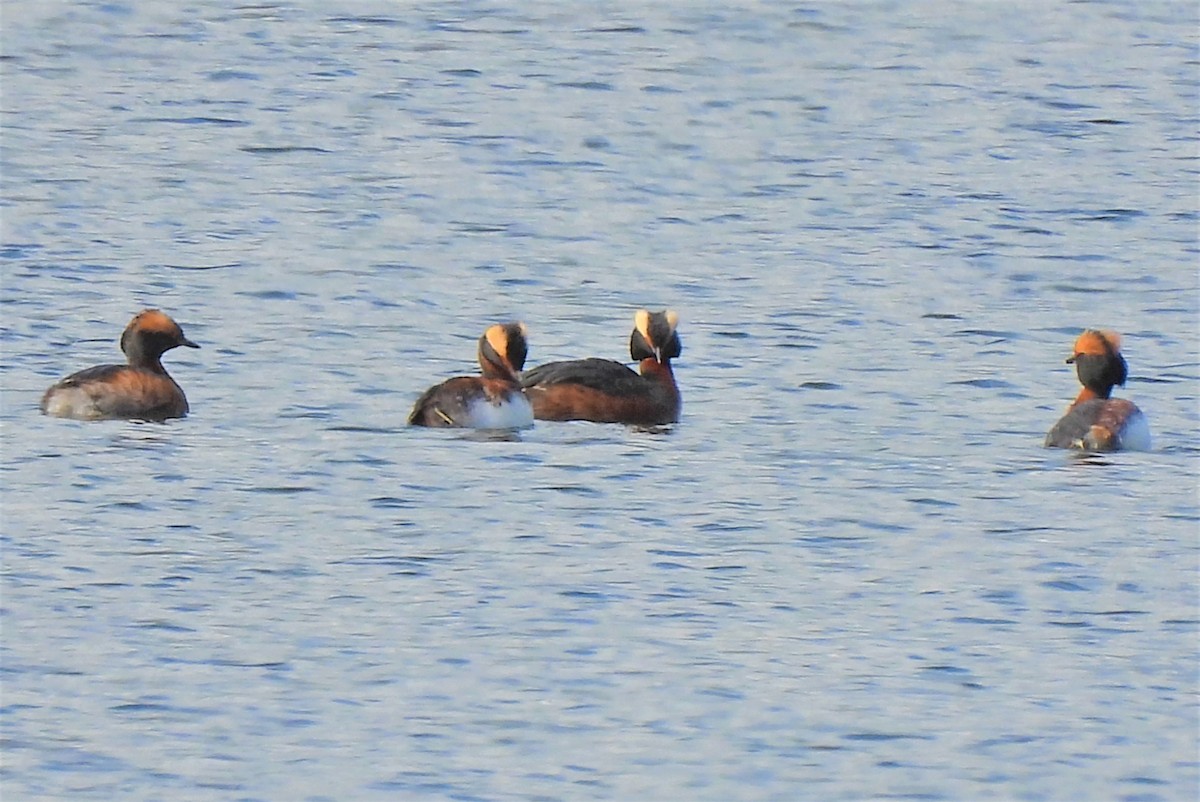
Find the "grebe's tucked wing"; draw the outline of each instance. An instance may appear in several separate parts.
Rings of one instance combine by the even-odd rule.
[[[525,388],[566,384],[574,384],[617,395],[644,392],[644,379],[627,366],[615,361],[598,358],[553,362],[538,366],[521,374],[521,385]]]
[[[1054,426],[1047,435],[1044,443],[1045,447],[1076,448],[1093,451],[1107,451],[1123,449],[1136,450],[1149,450],[1151,442],[1149,428],[1144,415],[1132,402],[1125,399],[1091,399],[1074,405]]]
[[[96,366],[79,371],[68,376],[61,380],[56,386],[60,387],[79,386],[95,381],[109,381],[123,371],[128,370],[128,365],[112,364]]]

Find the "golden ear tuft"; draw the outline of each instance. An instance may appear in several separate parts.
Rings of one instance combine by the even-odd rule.
[[[665,314],[669,325],[673,332],[677,327],[679,322],[679,317],[677,312],[673,310],[667,310]]]
[[[1075,340],[1073,352],[1075,356],[1082,355],[1102,356],[1110,352],[1119,352],[1120,344],[1120,336],[1113,332],[1087,329]]]
[[[496,324],[489,327],[486,331],[484,336],[487,342],[497,354],[503,358],[507,358],[508,340],[507,334],[503,325]]]
[[[640,309],[635,314],[635,329],[648,339],[648,332],[650,320],[650,314],[648,310]]]

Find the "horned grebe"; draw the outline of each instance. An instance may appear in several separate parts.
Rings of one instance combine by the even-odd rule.
[[[1083,386],[1067,412],[1048,433],[1045,440],[1045,447],[1075,448],[1093,451],[1136,450],[1150,450],[1151,441],[1148,423],[1141,411],[1130,400],[1109,398],[1114,385],[1124,385],[1127,377],[1127,365],[1120,351],[1120,336],[1113,332],[1088,329],[1075,340],[1072,356],[1065,361],[1075,364],[1079,380]]]
[[[124,330],[119,344],[128,361],[127,365],[105,365],[93,367],[70,375],[48,389],[42,397],[40,407],[43,413],[51,416],[87,420],[114,419],[140,419],[158,421],[186,416],[190,409],[184,392],[165,370],[160,361],[163,353],[178,346],[201,347],[186,338],[176,322],[159,310],[147,309],[136,315]]]
[[[597,422],[654,425],[673,423],[679,419],[681,403],[670,360],[681,355],[681,343],[677,333],[678,315],[672,310],[652,313],[643,309],[635,313],[635,326],[630,339],[630,353],[633,360],[639,361],[640,375],[620,362],[598,358],[553,362],[533,368],[522,375],[521,382],[532,403],[535,417],[542,420],[584,420]]]
[[[523,323],[513,322],[490,326],[479,339],[478,358],[482,375],[451,378],[427,390],[417,401],[408,419],[410,425],[448,428],[507,429],[533,426],[534,418],[530,403],[519,386],[518,374],[524,364],[527,353],[526,329]]]

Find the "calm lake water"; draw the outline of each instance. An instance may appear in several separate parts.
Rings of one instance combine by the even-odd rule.
[[[5,800],[1193,800],[1200,789],[1200,581],[1199,135],[1200,11],[1194,3],[509,4],[4,2],[3,17],[2,400],[1,791]],[[476,338],[490,322],[520,318],[530,326],[530,363],[584,356],[625,357],[636,308],[679,310],[684,419],[663,431],[546,422],[512,437],[406,428],[409,407],[430,383],[472,371]],[[165,425],[47,420],[36,409],[43,389],[72,370],[117,359],[120,329],[143,306],[166,309],[203,348],[167,356],[194,414]],[[1154,451],[1086,458],[1040,447],[1077,388],[1068,349],[1085,326],[1122,331],[1132,397],[1152,422]]]

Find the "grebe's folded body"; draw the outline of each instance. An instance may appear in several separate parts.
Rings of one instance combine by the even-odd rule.
[[[478,357],[482,375],[478,377],[455,377],[428,389],[417,401],[408,419],[410,425],[446,428],[508,429],[533,426],[534,418],[530,403],[521,389],[518,376],[527,356],[526,328],[523,324],[515,322],[490,326],[479,340]]]
[[[1109,398],[1113,387],[1124,384],[1127,377],[1127,365],[1120,351],[1120,337],[1115,332],[1087,330],[1076,340],[1072,356],[1065,361],[1075,364],[1082,389],[1066,413],[1046,435],[1045,447],[1075,448],[1092,451],[1149,450],[1151,438],[1147,420],[1138,407],[1128,400]]]
[[[547,363],[523,373],[521,382],[533,406],[535,417],[541,420],[574,420],[641,425],[659,425],[673,423],[679,419],[681,400],[670,361],[681,354],[681,344],[677,333],[678,317],[674,311],[652,313],[640,309],[635,316],[635,328],[631,335],[630,350],[632,359],[639,362],[640,375],[617,361],[595,358]]]
[[[125,329],[119,344],[128,361],[127,365],[106,365],[89,368],[71,375],[49,388],[42,397],[40,407],[43,413],[51,416],[84,420],[135,419],[159,421],[186,416],[190,409],[184,392],[160,364],[163,353],[178,346],[201,347],[186,338],[176,322],[159,310],[147,309],[135,316]]]

